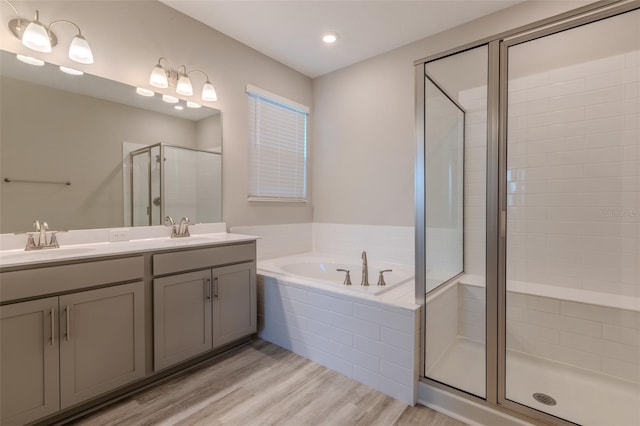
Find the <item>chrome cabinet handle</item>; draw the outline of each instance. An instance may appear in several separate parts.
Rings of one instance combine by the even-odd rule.
[[[219,298],[218,287],[218,276],[214,277],[214,298],[217,300]]]
[[[210,278],[206,278],[205,280],[206,294],[206,298],[207,300],[211,300],[211,282]]]
[[[55,312],[54,308],[51,308],[50,314],[51,318],[51,346],[54,346],[55,344]]]
[[[69,341],[70,337],[70,308],[68,304],[65,308],[66,322],[66,330],[65,337],[66,341]]]

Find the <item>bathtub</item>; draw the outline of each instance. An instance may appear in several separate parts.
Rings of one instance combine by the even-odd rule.
[[[259,271],[310,281],[332,288],[340,288],[362,294],[379,295],[395,287],[413,280],[415,271],[406,265],[388,262],[369,262],[368,268],[369,274],[369,286],[361,286],[362,272],[362,265],[359,258],[353,259],[342,258],[327,254],[312,253],[303,254],[259,261],[257,266]],[[343,285],[345,277],[345,272],[337,271],[337,269],[345,269],[350,271],[352,286]],[[392,270],[384,273],[385,286],[377,286],[380,270]]]

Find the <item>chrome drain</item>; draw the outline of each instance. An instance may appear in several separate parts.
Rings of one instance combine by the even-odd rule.
[[[546,394],[542,393],[533,393],[533,398],[537,401],[545,405],[552,406],[557,404],[556,400],[552,397]]]

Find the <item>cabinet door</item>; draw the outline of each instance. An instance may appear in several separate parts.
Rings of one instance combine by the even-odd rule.
[[[254,261],[240,264],[213,269],[214,287],[213,314],[213,330],[214,348],[225,344],[256,332],[257,328],[256,274]]]
[[[154,317],[154,369],[159,370],[170,366],[212,349],[211,318],[211,270],[206,270],[155,279],[153,283]]]
[[[1,422],[3,426],[25,424],[59,410],[59,352],[57,324],[55,320],[58,309],[58,297],[37,300],[9,305],[0,307],[0,404]]]
[[[145,376],[144,355],[144,286],[143,282],[116,286],[66,295],[59,298],[61,339],[60,348],[60,373],[61,407],[65,408],[129,383]]]

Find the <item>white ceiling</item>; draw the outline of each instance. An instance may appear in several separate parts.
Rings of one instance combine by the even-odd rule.
[[[165,4],[208,25],[217,30],[304,74],[313,78],[350,65],[518,3],[523,0],[415,0],[411,1],[391,0],[346,1],[312,0],[282,1],[284,0],[160,0]],[[336,32],[340,38],[334,45],[326,45],[321,42],[321,35],[326,32]]]

